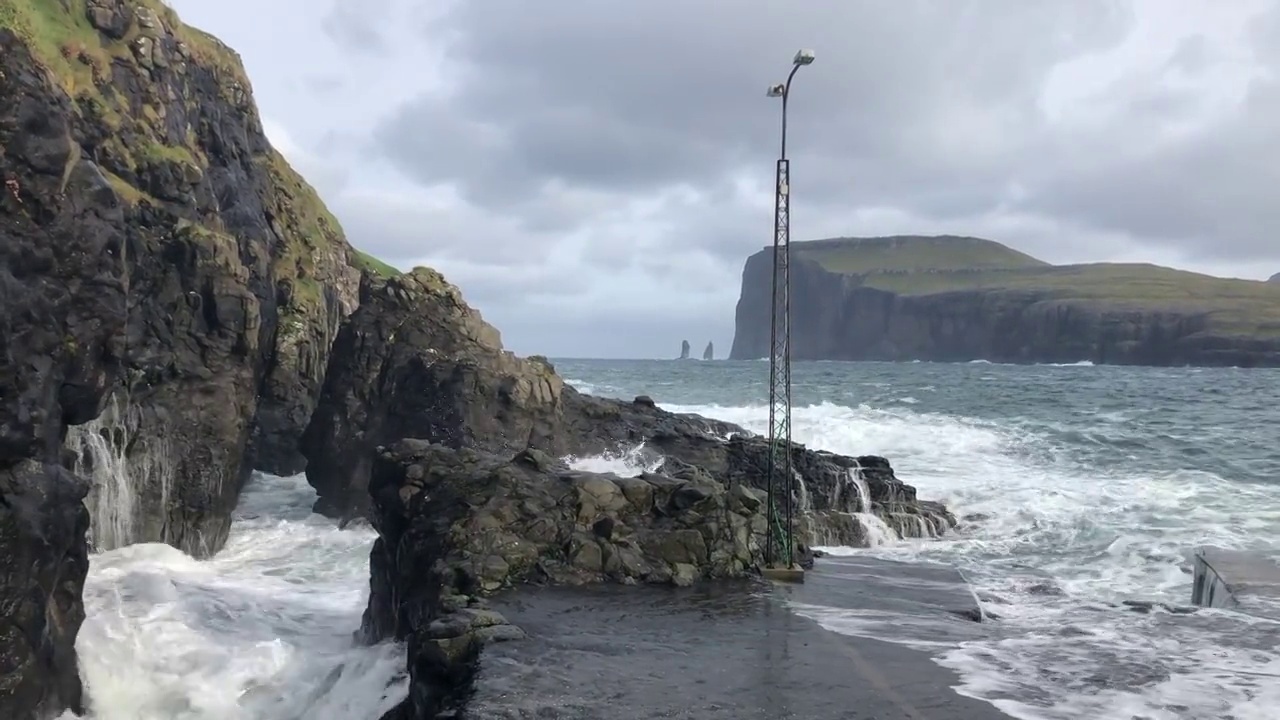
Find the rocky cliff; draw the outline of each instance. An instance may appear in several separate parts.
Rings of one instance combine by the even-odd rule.
[[[71,433],[69,444],[79,457],[76,467],[94,480],[89,498],[96,547],[156,539],[200,555],[217,549],[224,541],[240,486],[250,468],[296,473],[303,463],[296,446],[319,391],[338,322],[355,307],[359,270],[339,227],[313,192],[266,140],[238,56],[215,39],[186,26],[162,3],[98,0],[40,3],[23,0],[6,7],[4,73],[38,79],[17,90],[18,107],[9,113],[24,137],[34,137],[33,124],[51,140],[37,164],[15,168],[8,179],[22,203],[84,205],[90,196],[108,198],[127,297],[126,323],[119,337],[121,372],[101,416]],[[59,186],[30,201],[20,196],[42,190],[29,180],[35,171],[69,173],[77,161],[92,169],[97,185],[90,190]]]
[[[1154,266],[1111,264],[1052,266],[988,240],[945,237],[844,238],[792,245],[792,353],[799,360],[967,361],[976,359],[1017,363],[1064,363],[1084,361],[1115,364],[1237,366],[1280,366],[1280,287],[1272,283],[1218,278]],[[752,359],[769,355],[771,252],[762,250],[749,258],[744,269],[731,359]]]
[[[369,278],[362,286],[362,304],[339,331],[320,400],[302,439],[301,449],[308,459],[307,476],[320,495],[316,511],[345,518],[362,515],[370,502],[367,487],[374,448],[409,436],[454,447],[470,446],[496,452],[513,452],[528,446],[554,449],[563,383],[544,360],[518,358],[502,349],[499,333],[464,302],[458,290],[432,269],[422,268],[392,279]]]
[[[0,684],[0,717],[20,719],[51,717],[64,708],[81,709],[81,691],[74,651],[75,639],[84,616],[81,593],[88,567],[85,539],[89,518],[82,501],[89,489],[87,481],[63,468],[62,442],[67,427],[96,418],[122,369],[126,312],[124,207],[100,168],[73,143],[67,118],[75,111],[69,97],[55,91],[25,44],[17,41],[12,33],[0,28],[0,265],[0,474]]]
[[[336,328],[357,303],[358,266],[372,267],[353,252],[316,194],[268,144],[237,55],[214,38],[186,26],[159,0],[6,0],[0,4],[0,384],[0,608],[0,716],[19,720],[50,715],[81,702],[73,649],[83,610],[79,596],[87,566],[86,531],[99,549],[140,541],[163,541],[199,556],[223,544],[241,484],[252,467],[286,473],[302,469],[297,444],[318,396]]]

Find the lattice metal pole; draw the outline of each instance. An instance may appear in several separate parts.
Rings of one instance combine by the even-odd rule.
[[[794,475],[791,450],[791,410],[790,273],[790,196],[789,163],[786,154],[787,108],[790,85],[799,67],[813,62],[813,51],[801,50],[795,56],[792,69],[785,84],[770,87],[768,94],[782,99],[782,120],[780,153],[776,168],[771,319],[769,425],[769,453],[767,479],[769,529],[766,542],[766,563],[774,567],[783,556],[789,569],[795,566],[794,539]],[[785,509],[785,525],[780,527],[776,500],[778,492],[782,492]]]
[[[791,542],[793,526],[791,455],[790,289],[789,266],[790,255],[789,238],[789,161],[783,157],[777,161],[776,177],[770,369],[770,405],[769,512],[775,516],[770,523],[770,536],[777,536],[778,548],[772,548],[767,558],[772,565],[785,558],[788,567],[794,566],[794,555]],[[785,509],[785,523],[781,523],[777,517],[779,493]]]

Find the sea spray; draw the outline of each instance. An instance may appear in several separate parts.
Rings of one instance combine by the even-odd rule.
[[[165,528],[162,524],[156,537],[146,537],[143,508],[144,495],[156,492],[159,507],[168,509],[174,476],[174,461],[171,448],[165,438],[140,435],[142,416],[138,408],[113,396],[99,417],[89,422],[69,429],[65,445],[75,456],[74,472],[91,480],[91,488],[85,502],[90,514],[89,543],[98,552],[111,550],[144,540],[164,540]],[[159,515],[163,524],[164,511]]]
[[[656,472],[665,459],[662,455],[647,449],[645,443],[642,442],[635,446],[620,452],[589,456],[568,456],[563,459],[569,466],[577,470],[591,472],[612,473],[625,477],[635,476],[645,472]]]

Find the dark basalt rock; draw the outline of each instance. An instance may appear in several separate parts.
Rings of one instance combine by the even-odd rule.
[[[316,510],[347,519],[367,516],[379,533],[370,557],[372,595],[361,627],[364,640],[405,639],[409,643],[410,698],[388,718],[450,717],[465,701],[469,664],[484,643],[516,639],[522,634],[484,606],[481,597],[506,587],[528,583],[578,584],[598,582],[688,584],[704,579],[752,574],[761,564],[769,509],[765,494],[768,441],[727,422],[665,411],[645,395],[626,401],[587,396],[567,387],[544,358],[521,359],[502,349],[499,336],[436,271],[420,269],[389,281],[366,279],[360,305],[339,330],[319,404],[302,439],[308,478],[319,494]],[[791,462],[803,481],[792,488],[797,515],[796,560],[804,566],[812,563],[811,541],[858,545],[867,540],[856,512],[873,513],[905,535],[936,535],[957,521],[943,506],[918,500],[914,489],[897,479],[887,461],[878,457],[851,458],[790,445]],[[569,470],[557,457],[634,452],[639,445],[654,471],[629,478]]]
[[[253,466],[283,472],[302,469],[297,443],[317,397],[336,327],[354,305],[359,272],[352,265],[353,252],[316,197],[267,142],[237,55],[207,35],[194,33],[161,4],[103,0],[41,3],[35,20],[29,3],[7,4],[0,14],[0,610],[0,718],[42,719],[82,704],[73,646],[83,615],[80,596],[87,566],[86,533],[97,502],[90,480],[101,468],[93,454],[62,451],[104,442],[130,466],[138,522],[117,542],[162,541],[203,556],[222,546],[243,479]],[[57,46],[29,30],[54,23],[76,28],[76,44]]]
[[[621,453],[640,446],[671,476],[689,478],[692,471],[709,481],[760,488],[765,485],[769,448],[767,441],[731,424],[699,416],[666,412],[644,395],[629,402],[585,395],[565,385],[548,363],[539,358],[521,359],[502,349],[499,333],[464,302],[459,292],[433,270],[421,269],[388,281],[368,280],[363,287],[361,304],[339,331],[322,395],[302,441],[309,463],[307,477],[318,492],[317,511],[347,519],[368,514],[368,484],[375,448],[409,438],[508,455],[531,447],[556,457]],[[848,514],[865,510],[878,515],[903,536],[936,535],[957,522],[942,506],[917,500],[914,489],[898,480],[884,458],[850,458],[791,445],[791,462],[803,482],[793,486],[793,507],[803,515],[805,536],[841,544],[864,544],[862,524]],[[864,485],[871,497],[860,497]]]
[[[73,646],[84,615],[81,593],[88,566],[86,541],[88,518],[83,502],[88,484],[64,468],[61,447],[66,426],[94,419],[121,371],[126,291],[122,203],[97,165],[71,140],[70,101],[52,89],[24,46],[9,32],[0,28],[0,232],[0,680],[0,717],[20,719],[52,717],[65,708],[82,710],[82,692]]]
[[[502,349],[499,333],[464,302],[459,291],[433,270],[421,268],[387,281],[368,279],[361,287],[361,306],[339,330],[320,399],[302,438],[302,451],[308,460],[307,479],[318,491],[317,511],[344,518],[363,515],[369,506],[368,479],[374,448],[410,436],[454,447],[471,447],[507,453],[530,447],[556,449],[563,383],[546,361],[519,358]]]
[[[304,462],[296,446],[319,392],[330,344],[343,317],[354,305],[358,271],[351,267],[352,251],[315,197],[267,142],[236,54],[210,37],[193,33],[170,12],[146,4],[94,0],[75,9],[55,10],[40,22],[90,23],[99,34],[75,57],[41,57],[14,35],[7,34],[0,69],[9,79],[6,109],[13,125],[4,149],[11,159],[9,200],[37,224],[62,204],[78,213],[76,232],[87,233],[99,243],[95,260],[114,259],[127,283],[126,323],[112,338],[121,372],[113,381],[110,402],[101,402],[83,421],[109,409],[92,427],[72,432],[71,446],[86,450],[85,433],[101,433],[134,472],[137,526],[110,542],[162,541],[199,556],[214,552],[224,543],[240,488],[251,468],[297,473]],[[96,82],[80,83],[73,99],[53,82],[68,64],[85,69]],[[76,249],[66,238],[41,230],[40,246],[57,257]],[[94,458],[83,452],[75,465],[87,473],[95,472]],[[71,283],[66,291],[94,298],[83,285]],[[33,267],[46,283],[64,279]],[[36,181],[37,174],[54,178],[48,185]]]
[[[636,478],[572,471],[534,449],[509,457],[405,439],[380,451],[374,462],[370,490],[379,537],[371,554],[371,595],[362,626],[363,637],[370,643],[389,638],[408,639],[413,691],[403,707],[389,717],[428,718],[463,703],[471,668],[481,644],[523,639],[523,632],[486,607],[478,597],[521,583],[581,584],[601,581],[687,585],[704,578],[741,577],[760,565],[766,525],[761,493],[745,486],[651,475]]]

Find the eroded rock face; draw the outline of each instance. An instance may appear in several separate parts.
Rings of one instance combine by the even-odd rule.
[[[578,584],[602,581],[688,585],[700,579],[742,576],[761,564],[765,521],[762,493],[743,485],[726,486],[702,476],[684,480],[654,473],[634,478],[572,471],[536,449],[505,456],[406,439],[380,452],[374,462],[370,492],[374,500],[373,518],[380,535],[371,554],[371,596],[362,627],[366,641],[412,638],[410,670],[417,688],[408,702],[413,711],[400,717],[432,717],[447,686],[439,680],[458,676],[456,664],[472,656],[478,643],[520,639],[524,635],[478,599],[505,587],[530,582]]]
[[[123,203],[98,166],[73,140],[70,102],[52,88],[27,49],[12,33],[0,27],[0,356],[0,717],[22,720],[52,717],[64,709],[82,710],[82,693],[73,646],[84,615],[81,593],[88,566],[86,540],[88,515],[83,504],[88,482],[65,469],[61,449],[66,426],[95,418],[120,372],[124,352],[125,290]]]
[[[361,306],[339,330],[320,401],[303,436],[302,449],[308,460],[307,477],[320,495],[316,510],[345,518],[362,515],[368,507],[368,479],[374,448],[410,436],[454,447],[469,447],[507,453],[530,447],[555,449],[564,384],[546,361],[520,358],[502,349],[499,333],[464,302],[458,290],[433,270],[420,268],[411,273],[384,281],[371,279],[363,285]]]
[[[304,462],[296,446],[319,392],[331,342],[343,317],[355,306],[359,271],[352,267],[352,251],[323,205],[266,140],[238,55],[212,37],[185,27],[167,6],[153,1],[93,0],[87,3],[54,4],[37,19],[21,4],[3,19],[17,30],[7,35],[0,71],[9,78],[46,77],[44,84],[24,83],[14,96],[25,114],[4,150],[16,157],[6,181],[28,209],[64,203],[78,209],[79,230],[99,238],[98,258],[114,258],[127,282],[127,320],[113,356],[123,371],[111,380],[111,402],[99,402],[83,423],[104,407],[111,410],[91,426],[72,431],[68,445],[80,455],[75,464],[98,487],[105,483],[104,455],[125,459],[137,507],[107,509],[128,520],[116,532],[96,534],[109,547],[128,542],[163,541],[199,556],[217,550],[226,539],[231,511],[249,469],[298,472]],[[76,41],[54,48],[34,28],[62,21]],[[46,251],[60,258],[78,249],[63,236],[43,230]],[[98,354],[88,353],[86,365],[104,362]],[[104,496],[94,491],[87,498],[92,507]],[[51,284],[64,280],[37,268]]]

